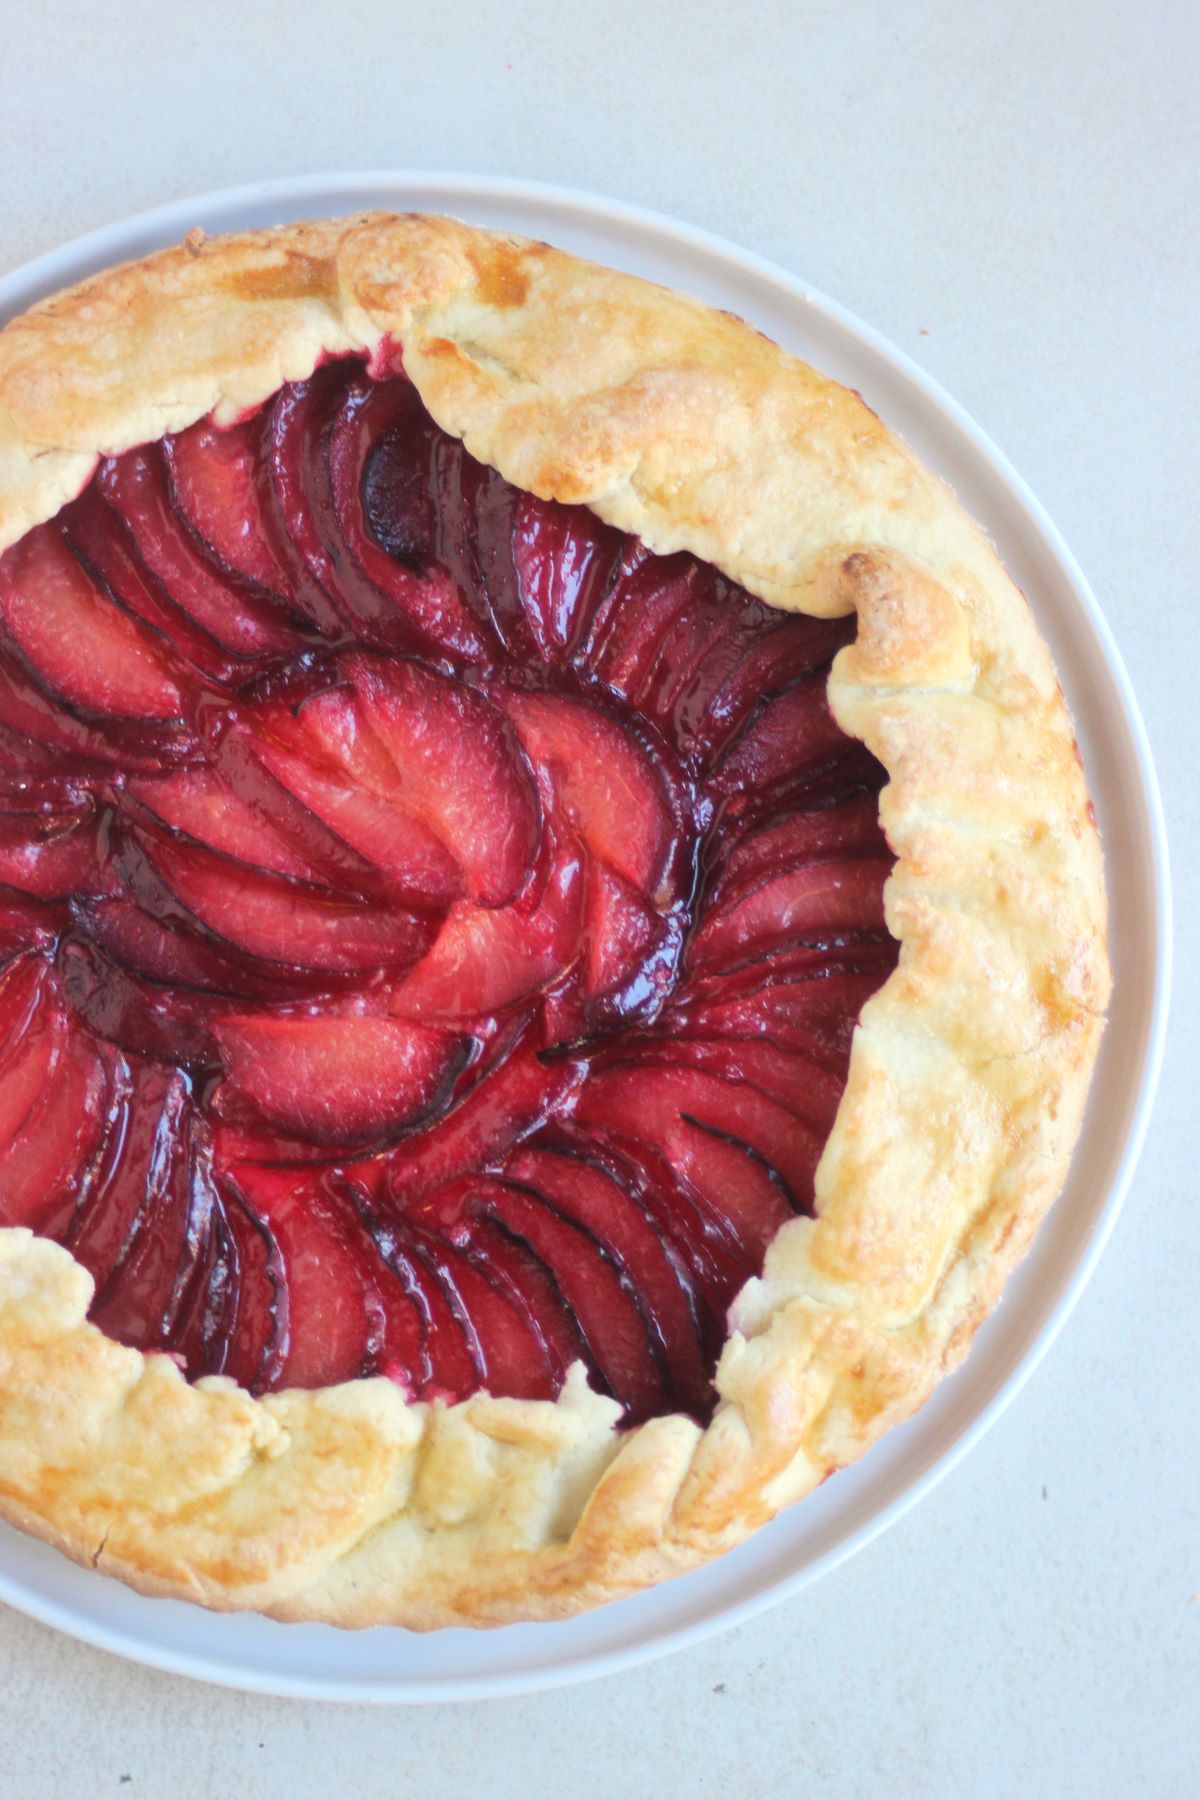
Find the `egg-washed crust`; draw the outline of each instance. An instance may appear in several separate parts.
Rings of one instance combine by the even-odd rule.
[[[64,1249],[21,1230],[0,1231],[0,1513],[75,1557],[150,1593],[346,1626],[488,1624],[566,1616],[694,1566],[740,1541],[915,1410],[967,1347],[1061,1187],[1079,1127],[1109,991],[1101,853],[1068,712],[1028,607],[981,531],[859,398],[708,305],[533,243],[434,217],[370,215],[185,244],[99,276],[36,307],[0,333],[0,549],[80,492],[100,458],[185,427],[209,412],[227,421],[311,372],[323,354],[397,347],[433,419],[511,481],[543,497],[580,503],[661,553],[687,548],[780,609],[859,616],[857,640],[837,655],[828,689],[836,719],[887,767],[880,816],[897,861],[885,893],[900,966],[862,1012],[843,1100],[816,1176],[816,1217],[788,1223],[733,1307],[710,1427],[673,1415],[618,1433],[616,1403],[591,1392],[578,1366],[556,1403],[477,1397],[448,1408],[412,1403],[384,1378],[254,1399],[222,1377],[187,1384],[170,1358],[122,1348],[85,1321],[93,1283]]]

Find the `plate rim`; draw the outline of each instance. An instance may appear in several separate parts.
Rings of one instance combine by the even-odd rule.
[[[42,295],[118,261],[148,253],[136,240],[172,241],[202,213],[207,216],[256,205],[333,202],[350,189],[394,189],[398,207],[411,190],[435,194],[450,209],[479,200],[570,211],[581,223],[622,228],[652,241],[672,243],[771,284],[785,303],[807,308],[868,349],[968,441],[985,468],[1036,532],[1085,616],[1120,702],[1149,841],[1155,939],[1150,1011],[1130,1121],[1108,1192],[1067,1281],[997,1390],[916,1477],[834,1545],[740,1601],[718,1605],[704,1617],[665,1628],[645,1641],[591,1652],[534,1672],[436,1679],[422,1684],[350,1676],[338,1683],[223,1663],[218,1657],[141,1641],[128,1631],[23,1586],[0,1562],[0,1599],[27,1615],[101,1649],[154,1668],[244,1692],[332,1702],[401,1704],[497,1698],[553,1690],[647,1663],[739,1625],[794,1595],[883,1534],[954,1470],[1018,1395],[1052,1346],[1084,1291],[1115,1228],[1144,1144],[1163,1061],[1173,962],[1173,910],[1169,854],[1161,795],[1145,725],[1115,638],[1083,570],[1044,508],[1002,450],[940,383],[873,325],[783,266],[711,231],[643,206],[564,185],[465,172],[378,168],[296,175],[215,189],[120,218],[74,238],[0,275],[0,320],[17,314]]]

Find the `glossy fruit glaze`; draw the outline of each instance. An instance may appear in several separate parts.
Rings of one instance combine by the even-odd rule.
[[[102,464],[82,496],[0,558],[0,1221],[58,1238],[95,1275],[94,1321],[123,1343],[173,1353],[190,1376],[222,1371],[256,1392],[385,1373],[417,1397],[554,1396],[576,1358],[635,1420],[678,1407],[704,1417],[729,1303],[785,1220],[811,1209],[814,1170],[841,1094],[855,1018],[896,961],[880,898],[891,860],[877,820],[881,767],[835,726],[824,697],[829,664],[853,625],[781,616],[690,555],[654,556],[587,512],[520,493],[434,426],[393,356],[390,367],[333,360],[230,430],[207,423]]]

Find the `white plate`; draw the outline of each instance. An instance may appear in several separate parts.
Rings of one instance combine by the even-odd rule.
[[[211,233],[368,208],[451,211],[474,222],[522,232],[689,291],[736,312],[862,394],[955,488],[969,511],[987,527],[1052,646],[1075,720],[1108,853],[1116,994],[1085,1130],[1068,1186],[962,1371],[943,1385],[917,1417],[740,1549],[701,1571],[569,1623],[417,1636],[392,1628],[355,1633],[210,1614],[188,1604],[143,1598],[0,1526],[0,1599],[87,1641],[157,1667],[249,1690],[326,1699],[404,1701],[463,1699],[548,1688],[625,1667],[697,1640],[793,1594],[882,1531],[946,1474],[1008,1404],[1056,1336],[1096,1264],[1122,1201],[1144,1136],[1161,1056],[1169,981],[1170,909],[1165,838],[1157,787],[1141,720],[1112,637],[1078,566],[1031,494],[988,439],[924,373],[868,327],[779,268],[708,235],[647,212],[564,190],[492,179],[371,172],[264,184],[187,201],[99,231],[0,280],[0,319],[106,265],[153,251],[198,223]]]

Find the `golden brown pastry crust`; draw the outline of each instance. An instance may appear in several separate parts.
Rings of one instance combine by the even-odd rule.
[[[0,549],[76,495],[101,455],[258,404],[327,353],[395,343],[433,418],[513,482],[542,496],[581,502],[662,553],[686,547],[780,608],[858,615],[858,639],[837,657],[828,689],[836,718],[887,766],[881,817],[898,860],[885,894],[900,967],[862,1012],[842,1103],[817,1174],[817,1217],[789,1222],[734,1305],[711,1426],[667,1416],[618,1436],[615,1404],[588,1390],[579,1368],[556,1403],[478,1397],[449,1408],[412,1405],[385,1379],[252,1399],[221,1377],[187,1385],[169,1358],[122,1349],[85,1321],[92,1282],[64,1249],[19,1230],[0,1231],[0,1513],[145,1592],[356,1627],[385,1621],[421,1628],[564,1616],[693,1566],[736,1543],[912,1412],[963,1354],[1062,1184],[1080,1123],[1109,989],[1100,847],[1065,704],[1027,605],[981,532],[860,399],[709,306],[535,244],[435,218],[374,215],[186,244],[100,276],[35,308],[0,332]]]

